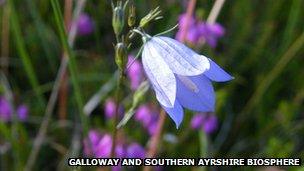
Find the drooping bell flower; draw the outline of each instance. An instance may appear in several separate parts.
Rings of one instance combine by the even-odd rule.
[[[202,55],[200,55],[176,40],[166,37],[160,36],[152,37],[144,37],[144,46],[142,54],[142,61],[145,72],[156,94],[156,98],[161,105],[173,120],[178,128],[183,119],[183,107],[187,108],[194,111],[207,112],[213,112],[215,107],[215,95],[211,81],[222,82],[231,80],[233,78],[210,59]]]

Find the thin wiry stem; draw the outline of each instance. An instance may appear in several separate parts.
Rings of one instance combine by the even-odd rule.
[[[64,74],[66,71],[68,63],[68,59],[67,55],[64,55],[61,61],[60,67],[58,71],[54,85],[48,102],[44,117],[40,127],[37,135],[34,141],[33,147],[30,153],[26,166],[24,170],[28,171],[32,170],[32,168],[36,160],[42,144],[44,140],[51,117],[52,112],[53,113],[59,90],[59,87],[64,77]],[[79,16],[85,5],[86,0],[78,0],[76,6],[73,20],[70,31],[68,37],[68,42],[71,47],[74,43],[75,39],[77,30],[77,25],[75,24],[78,19]]]
[[[164,110],[162,109],[160,113],[159,119],[157,125],[156,131],[154,135],[151,138],[150,142],[146,156],[148,158],[152,158],[156,156],[158,147],[160,143],[161,139],[161,135],[163,130],[163,127],[165,122],[166,114]],[[143,170],[145,171],[149,171],[153,168],[150,166],[145,166]]]
[[[59,98],[58,113],[60,119],[65,119],[66,117],[67,110],[68,86],[68,79],[69,79],[67,71],[66,73],[65,71],[63,80],[60,87],[60,88]],[[66,32],[68,32],[68,28],[70,24],[72,19],[72,15],[73,9],[72,10],[73,5],[73,1],[71,0],[65,0],[64,11],[64,19]],[[67,52],[63,52],[63,54],[65,53]]]
[[[113,139],[111,149],[111,157],[114,157],[115,153],[115,149],[117,141],[117,132],[120,130],[116,128],[116,125],[118,125],[119,119],[119,110],[120,100],[122,88],[122,84],[124,75],[123,76],[123,71],[120,71],[118,80],[117,85],[115,97],[116,106],[115,111],[114,122],[113,135]]]
[[[207,23],[212,24],[214,24],[222,8],[225,1],[226,0],[216,0],[216,1],[213,6],[213,8],[212,8],[207,20]]]
[[[182,30],[181,37],[180,41],[183,42],[184,42],[189,28],[190,20],[193,14],[196,3],[196,0],[190,0],[190,1],[187,8],[186,14],[186,18],[185,22],[184,27]]]
[[[226,0],[216,0],[216,1],[213,6],[209,15],[207,19],[207,23],[209,24],[213,24],[215,23],[218,16],[220,12],[220,11],[222,8],[225,1]],[[202,47],[206,42],[205,38],[202,43]]]

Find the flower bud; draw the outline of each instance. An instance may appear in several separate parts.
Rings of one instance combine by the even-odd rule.
[[[119,69],[122,71],[124,70],[128,61],[127,52],[127,48],[124,43],[120,43],[122,42],[118,43],[117,44],[115,48],[115,61]]]
[[[132,4],[130,8],[129,8],[128,23],[129,27],[133,27],[135,25],[136,19],[136,12],[134,4],[133,6]]]
[[[117,7],[113,8],[113,13],[112,24],[114,31],[116,35],[120,35],[123,29],[124,25],[124,10],[122,6],[121,1],[120,3]]]

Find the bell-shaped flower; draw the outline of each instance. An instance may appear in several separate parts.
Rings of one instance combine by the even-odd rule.
[[[148,38],[144,45],[142,56],[142,61],[145,72],[152,85],[152,86],[155,91],[157,99],[164,109],[174,121],[178,129],[183,119],[183,107],[187,108],[194,111],[203,112],[213,112],[215,107],[215,95],[211,81],[222,82],[231,80],[233,78],[210,59],[202,55],[198,54],[183,44],[171,38],[159,36]]]

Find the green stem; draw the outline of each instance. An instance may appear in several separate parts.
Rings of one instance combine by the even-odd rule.
[[[123,71],[121,71],[120,70],[119,75],[117,82],[117,85],[115,93],[115,98],[116,106],[115,110],[114,123],[112,137],[113,139],[111,149],[111,157],[114,157],[115,153],[115,149],[117,142],[117,133],[119,129],[116,128],[117,123],[118,125],[119,117],[119,109],[120,101],[122,90],[122,84],[124,77]]]
[[[52,7],[54,12],[56,23],[59,30],[60,38],[63,45],[64,51],[68,54],[63,56],[69,58],[68,65],[74,90],[75,97],[79,112],[81,123],[85,137],[87,134],[89,129],[88,120],[84,114],[83,109],[84,104],[82,99],[81,90],[76,76],[77,74],[77,70],[75,58],[74,54],[68,42],[66,32],[65,33],[63,18],[60,9],[60,7],[57,0],[51,0]]]
[[[46,103],[44,98],[41,92],[41,90],[39,86],[39,82],[34,70],[34,68],[29,55],[26,49],[25,45],[21,31],[21,28],[19,24],[19,20],[14,6],[13,1],[8,1],[10,9],[11,9],[11,17],[10,19],[12,27],[13,36],[14,36],[16,40],[15,40],[18,52],[21,58],[25,71],[30,83],[33,88],[34,92],[38,99],[38,103],[40,104],[40,107],[44,107]]]

